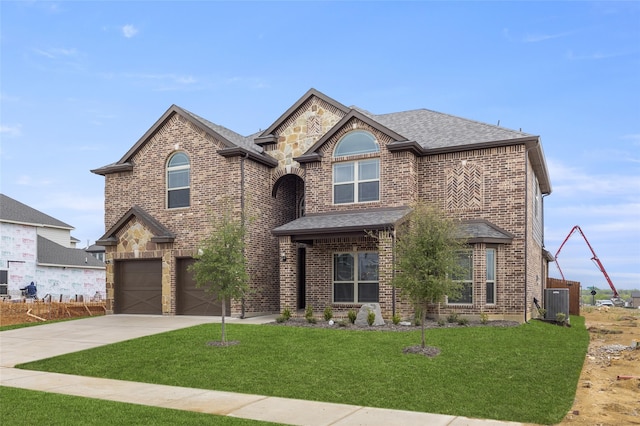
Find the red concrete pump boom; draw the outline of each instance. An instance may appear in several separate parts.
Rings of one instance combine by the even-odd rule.
[[[613,292],[613,299],[620,299],[619,295],[614,285],[608,275],[603,265],[597,256],[595,252],[580,227],[576,225],[572,229],[560,246],[555,255],[555,262],[557,266],[563,281],[566,281],[558,262],[558,257],[560,252],[564,245],[576,230],[579,231],[593,255],[591,259],[596,265],[596,266],[603,274]]]

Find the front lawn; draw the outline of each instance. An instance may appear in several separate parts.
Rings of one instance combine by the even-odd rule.
[[[228,339],[241,341],[239,345],[224,347],[208,346],[208,341],[220,339],[220,324],[208,324],[119,343],[85,351],[21,365],[21,368],[162,384],[415,411],[543,424],[558,423],[571,408],[589,340],[583,317],[571,317],[573,327],[567,328],[535,321],[516,327],[472,327],[427,329],[427,344],[441,349],[441,354],[434,358],[402,353],[402,348],[420,343],[420,332],[381,332],[231,324],[227,325]]]
[[[3,409],[0,418],[2,424],[15,426],[30,425],[124,425],[142,424],[158,426],[163,425],[171,426],[192,424],[201,425],[232,426],[264,426],[276,424],[223,416],[131,404],[65,395],[0,386],[0,397]]]

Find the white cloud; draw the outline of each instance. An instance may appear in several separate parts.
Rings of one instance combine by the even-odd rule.
[[[104,198],[101,196],[85,196],[75,193],[57,192],[46,197],[46,198],[42,204],[46,209],[63,209],[87,212],[101,212],[104,207]]]
[[[50,48],[45,50],[36,48],[34,48],[33,51],[38,54],[46,57],[52,59],[63,57],[75,57],[79,55],[77,49],[73,48],[68,49],[64,48]]]
[[[17,177],[15,183],[21,186],[35,187],[38,188],[44,186],[50,186],[54,181],[46,178],[42,178],[36,179],[29,175],[21,175]]]
[[[21,128],[23,127],[19,124],[18,125],[10,126],[4,125],[0,125],[0,134],[7,137],[17,137],[21,136],[22,132]]]
[[[135,36],[139,31],[135,26],[131,24],[127,24],[122,27],[122,32],[125,38],[131,38]]]
[[[631,200],[638,199],[640,184],[640,176],[629,174],[630,175],[612,173],[608,174],[602,174],[588,173],[583,169],[569,166],[551,158],[547,158],[547,162],[553,186],[554,195],[557,196],[576,198],[587,198],[592,199],[596,198],[616,196],[625,196]]]
[[[526,43],[533,43],[545,41],[549,40],[564,37],[573,34],[573,32],[562,32],[564,33],[550,34],[542,34],[526,35],[522,41]]]

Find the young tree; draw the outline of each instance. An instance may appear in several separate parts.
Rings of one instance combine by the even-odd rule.
[[[204,287],[207,292],[215,295],[217,299],[221,301],[222,312],[221,335],[221,344],[226,345],[225,325],[226,307],[226,299],[241,299],[248,289],[248,275],[246,269],[246,260],[244,254],[244,247],[245,227],[243,221],[239,218],[234,218],[231,209],[227,208],[223,213],[217,216],[213,214],[211,218],[212,231],[208,237],[201,242],[195,263],[188,268],[194,275],[197,287]]]
[[[400,289],[401,293],[412,301],[421,314],[421,330],[422,334],[421,347],[425,349],[425,324],[427,308],[429,304],[441,302],[446,295],[453,297],[458,295],[460,285],[451,278],[460,275],[460,270],[458,262],[458,253],[463,247],[464,242],[457,238],[456,227],[453,221],[445,218],[441,212],[434,208],[421,204],[417,204],[410,215],[408,223],[398,230],[396,245],[397,273],[393,280],[393,285]]]

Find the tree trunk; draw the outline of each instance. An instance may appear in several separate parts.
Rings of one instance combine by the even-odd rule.
[[[422,307],[421,312],[421,347],[424,348],[426,347],[425,332],[426,312],[426,308],[427,310],[426,304]]]
[[[221,342],[224,344],[226,341],[225,329],[225,325],[226,305],[225,299],[223,296],[221,304],[222,310],[221,331]]]

